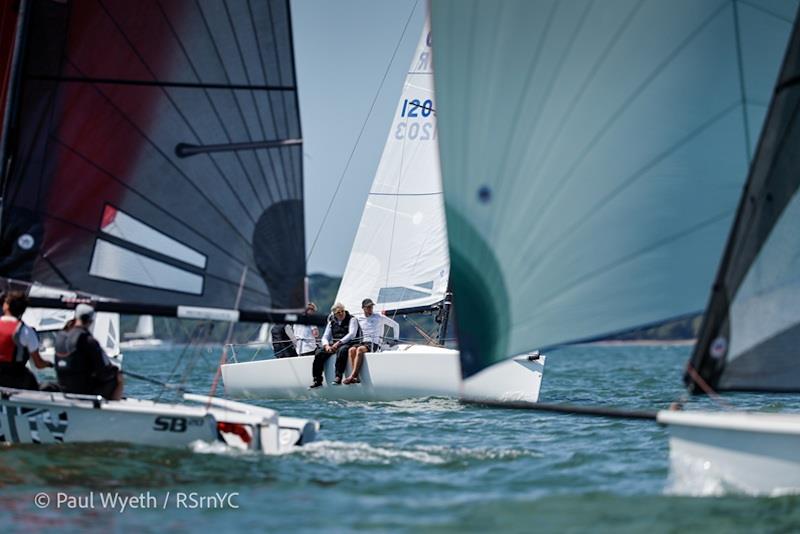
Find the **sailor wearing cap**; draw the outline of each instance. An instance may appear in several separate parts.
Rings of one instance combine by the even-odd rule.
[[[382,315],[373,313],[374,307],[374,302],[369,298],[362,300],[362,310],[365,315],[357,317],[362,333],[361,340],[355,345],[349,349],[348,355],[351,367],[351,375],[344,379],[343,384],[349,384],[360,383],[360,378],[359,374],[362,366],[365,353],[378,351],[383,337],[383,332],[384,320]]]
[[[117,367],[113,365],[97,341],[92,335],[90,330],[95,318],[95,309],[87,304],[79,304],[75,309],[74,323],[57,334],[55,342],[56,359],[55,366],[59,386],[63,392],[93,395],[99,395],[112,400],[119,400],[122,396],[123,385],[122,376]]]

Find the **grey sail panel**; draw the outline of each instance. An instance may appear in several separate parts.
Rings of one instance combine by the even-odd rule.
[[[597,338],[702,310],[728,233],[791,28],[796,2],[748,3],[719,0],[665,2],[651,1],[568,2],[540,1],[509,2],[434,0],[431,9],[441,165],[462,371],[468,376],[495,362],[527,351]]]
[[[722,390],[800,391],[800,242],[797,231],[800,226],[800,172],[800,33],[797,21],[777,84],[756,154],[717,278],[699,339],[690,363],[711,387]],[[699,391],[688,373],[685,381]]]
[[[244,273],[241,309],[303,309],[305,266],[301,135],[288,1],[251,2],[90,0],[67,3],[37,0],[30,2],[17,119],[7,141],[11,167],[4,178],[0,275],[78,290],[110,298],[143,303],[234,307]]]

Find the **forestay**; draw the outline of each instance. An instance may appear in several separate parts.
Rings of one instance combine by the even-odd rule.
[[[431,11],[436,63],[437,117],[458,333],[465,377],[496,361],[534,349],[593,339],[701,310],[728,232],[793,20],[797,2],[742,2],[720,0],[573,2],[543,1],[433,0]]]
[[[800,240],[797,235],[800,224],[800,130],[800,85],[800,27],[796,21],[793,35],[776,88],[755,158],[714,288],[706,317],[691,363],[712,387],[722,390],[737,389],[777,391],[800,391],[800,360],[797,355],[800,344]],[[687,374],[687,384],[694,381]]]
[[[28,9],[14,120],[3,142],[11,164],[3,179],[2,247],[0,275],[139,303],[174,304],[256,310],[303,309],[305,268],[301,139],[288,0],[250,2],[89,0],[76,2],[37,0],[22,4]],[[240,300],[236,294],[244,274],[244,285]]]
[[[399,102],[361,220],[337,297],[350,311],[359,312],[363,298],[372,298],[380,310],[405,309],[430,305],[444,299],[449,273],[449,259],[447,247],[447,235],[443,211],[437,140],[436,107],[433,91],[433,70],[430,29],[427,22],[410,66]]]

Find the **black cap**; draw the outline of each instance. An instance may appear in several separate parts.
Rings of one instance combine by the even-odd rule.
[[[369,298],[363,299],[361,307],[363,308],[365,307],[374,305],[374,302]]]

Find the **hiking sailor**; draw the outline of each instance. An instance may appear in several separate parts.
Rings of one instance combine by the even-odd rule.
[[[362,301],[362,309],[365,315],[357,317],[362,334],[361,338],[358,343],[352,346],[349,350],[348,356],[351,364],[351,375],[344,379],[343,383],[347,384],[360,383],[359,373],[363,363],[365,353],[370,352],[377,352],[380,348],[383,335],[383,326],[385,322],[382,315],[373,313],[374,303],[369,297]]]
[[[122,398],[123,383],[121,373],[112,363],[90,331],[95,315],[94,307],[80,303],[75,309],[75,321],[71,328],[66,328],[58,333],[55,340],[56,362],[55,367],[59,385],[63,392],[93,395],[100,395],[110,400],[118,400]]]
[[[343,304],[337,302],[331,309],[332,313],[329,317],[322,339],[323,346],[316,351],[312,369],[313,381],[311,388],[316,388],[322,385],[324,365],[331,354],[336,353],[335,376],[333,385],[341,385],[348,358],[348,352],[353,340],[360,338],[361,334],[358,322],[345,308]]]
[[[293,327],[293,332],[295,339],[295,346],[297,354],[301,356],[314,354],[318,347],[318,327],[311,325],[294,324]],[[316,303],[310,302],[306,305],[305,315],[314,314],[317,310]]]
[[[27,308],[28,302],[24,292],[14,291],[7,294],[3,300],[3,314],[0,318],[0,386],[13,388],[38,390],[39,386],[36,378],[26,365],[29,357],[37,368],[41,369],[52,365],[40,358],[38,336],[32,328],[22,322],[21,318]]]

